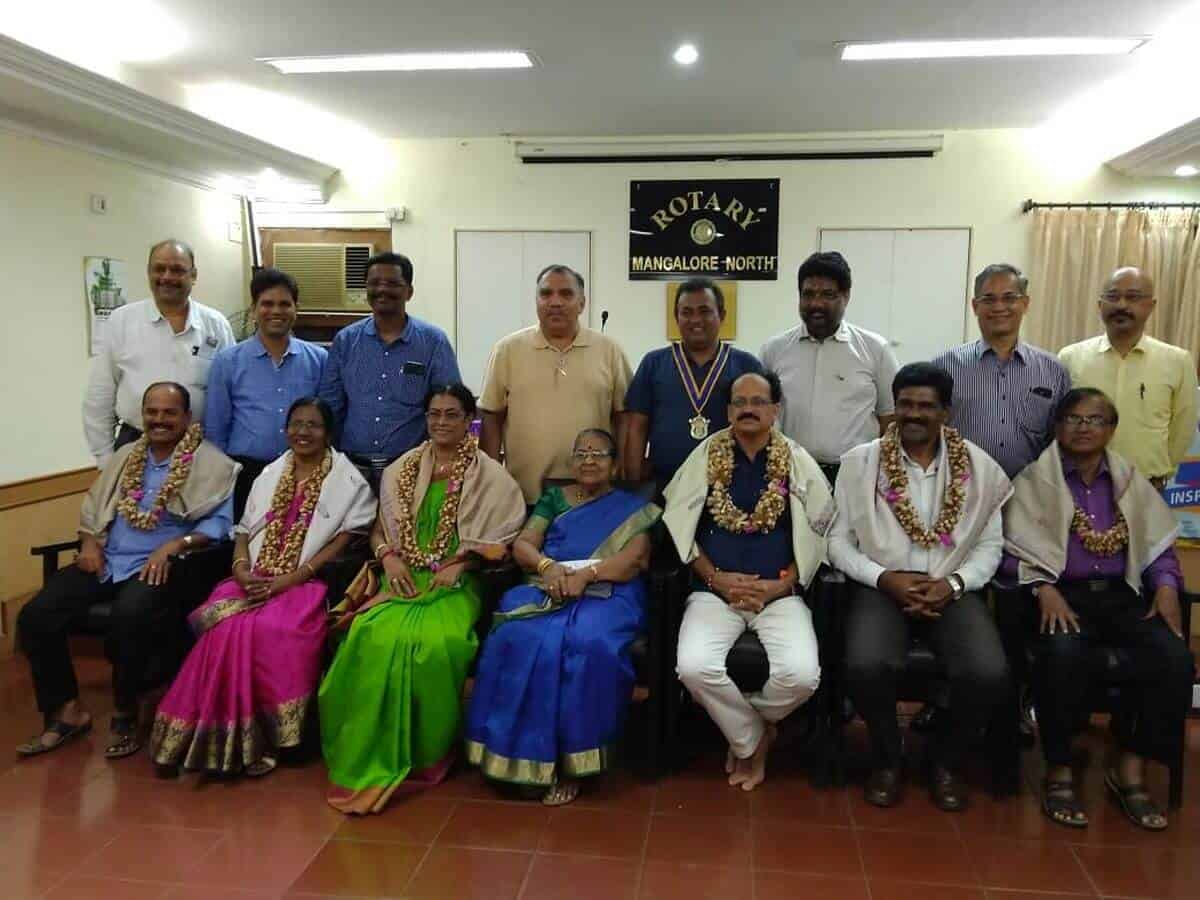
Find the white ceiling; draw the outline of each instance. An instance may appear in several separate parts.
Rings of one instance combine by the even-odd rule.
[[[451,0],[418,3],[383,0],[156,0],[186,30],[186,44],[152,65],[153,73],[184,85],[231,82],[288,97],[348,119],[382,137],[771,133],[1034,126],[1078,93],[1129,70],[1130,58],[1100,57],[974,61],[841,63],[833,46],[836,41],[880,39],[952,39],[1030,36],[1116,36],[1152,34],[1189,5],[1178,0],[1026,0],[953,2],[874,0],[766,0],[736,3],[723,0]],[[531,50],[542,64],[533,70],[465,73],[397,73],[282,76],[255,57],[398,51],[504,48]],[[669,56],[684,39],[696,43],[702,54],[698,65],[682,69]],[[153,36],[171,49],[171,34]]]

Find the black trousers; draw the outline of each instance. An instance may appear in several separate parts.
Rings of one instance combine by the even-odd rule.
[[[831,487],[835,486],[840,467],[840,463],[818,463],[819,467],[829,482]]]
[[[143,432],[135,427],[122,422],[116,434],[114,442],[114,450],[118,449],[127,444],[132,443],[137,440],[142,436]]]
[[[153,660],[176,643],[174,639],[179,625],[179,611],[171,600],[168,586],[151,586],[133,577],[117,584],[105,582],[73,565],[58,571],[18,616],[17,629],[19,644],[30,661],[38,709],[47,717],[69,701],[78,698],[78,687],[68,647],[68,634],[86,618],[88,606],[105,600],[113,605],[110,626],[104,642],[105,655],[113,667],[112,685],[117,709],[131,710],[148,681]]]
[[[378,496],[381,477],[383,472],[394,460],[390,458],[369,456],[354,454],[347,454],[351,461],[367,481],[375,495]]]
[[[1089,696],[1095,688],[1116,678],[1120,684],[1118,705],[1113,711],[1111,727],[1119,749],[1154,759],[1166,759],[1181,739],[1191,700],[1194,660],[1186,642],[1174,634],[1160,616],[1145,620],[1149,601],[1120,581],[1063,583],[1058,586],[1080,622],[1081,632],[1039,634],[1034,641],[1033,687],[1044,756],[1048,765],[1065,766],[1072,763],[1071,740],[1078,723],[1089,713]]]
[[[907,616],[887,594],[862,585],[854,585],[849,600],[846,640],[847,689],[857,709],[868,726],[876,767],[899,767],[903,762],[901,737],[896,715],[897,684],[902,675],[912,630],[919,630],[941,659],[949,677],[951,716],[943,718],[942,730],[933,741],[933,760],[953,770],[958,767],[971,740],[990,722],[999,704],[1009,697],[1010,685],[1008,665],[997,630],[981,594],[971,592],[945,606],[938,620],[920,620]]]
[[[235,483],[233,520],[235,524],[240,522],[254,481],[271,461],[264,461],[242,456],[234,456],[234,460],[243,466]]]

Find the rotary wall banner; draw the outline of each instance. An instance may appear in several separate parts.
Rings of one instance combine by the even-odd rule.
[[[676,280],[697,275],[737,281],[778,280],[778,231],[780,179],[711,180],[630,181],[629,279],[634,280]]]
[[[1200,429],[1193,437],[1189,452],[1181,464],[1174,477],[1165,490],[1164,496],[1180,522],[1180,543],[1189,546],[1200,547]]]

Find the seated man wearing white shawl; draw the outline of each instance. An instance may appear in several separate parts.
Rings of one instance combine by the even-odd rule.
[[[825,532],[834,512],[830,488],[819,467],[806,451],[775,429],[782,393],[778,376],[747,373],[731,383],[728,414],[731,425],[697,446],[667,486],[664,520],[682,560],[691,565],[694,580],[679,634],[677,669],[680,680],[714,720],[730,744],[726,766],[730,784],[751,791],[764,780],[767,754],[778,723],[807,700],[818,687],[820,673],[811,613],[801,597],[825,557]],[[727,653],[746,629],[755,632],[768,656],[770,674],[762,689],[744,697],[725,670]]]
[[[1079,829],[1089,822],[1073,786],[1071,737],[1076,725],[1088,713],[1087,700],[1092,685],[1114,658],[1133,675],[1123,686],[1111,726],[1119,754],[1116,766],[1106,773],[1105,784],[1133,823],[1148,830],[1165,829],[1168,820],[1153,803],[1144,783],[1146,757],[1164,759],[1180,741],[1190,701],[1194,662],[1182,632],[1179,594],[1183,577],[1172,546],[1177,533],[1176,521],[1158,491],[1123,458],[1108,449],[1119,418],[1111,400],[1095,388],[1068,391],[1056,410],[1056,441],[1014,480],[1014,497],[1004,510],[1006,552],[1003,571],[1033,588],[1040,619],[1033,684],[1046,770],[1042,803],[1045,814],[1058,824]]]
[[[923,630],[946,668],[950,685],[952,718],[934,739],[931,799],[943,811],[965,809],[968,794],[958,771],[967,744],[985,725],[1009,691],[1008,669],[999,636],[980,592],[996,571],[1002,552],[1001,506],[1012,492],[1009,479],[989,455],[946,426],[954,385],[949,373],[925,362],[903,366],[892,383],[897,420],[882,437],[844,454],[836,492],[838,513],[830,535],[829,560],[852,580],[846,626],[846,663],[849,695],[869,727],[875,766],[866,786],[866,800],[876,806],[893,806],[902,798],[903,748],[896,716],[896,684],[902,669],[912,627]]]

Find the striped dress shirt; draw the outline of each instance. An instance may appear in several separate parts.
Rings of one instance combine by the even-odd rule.
[[[1041,454],[1053,438],[1053,415],[1058,403],[1072,385],[1067,369],[1051,354],[1019,341],[1010,358],[1003,363],[992,348],[981,339],[949,350],[932,360],[933,364],[947,370],[954,379],[952,407],[948,424],[985,451],[1001,466],[1010,479]]]

